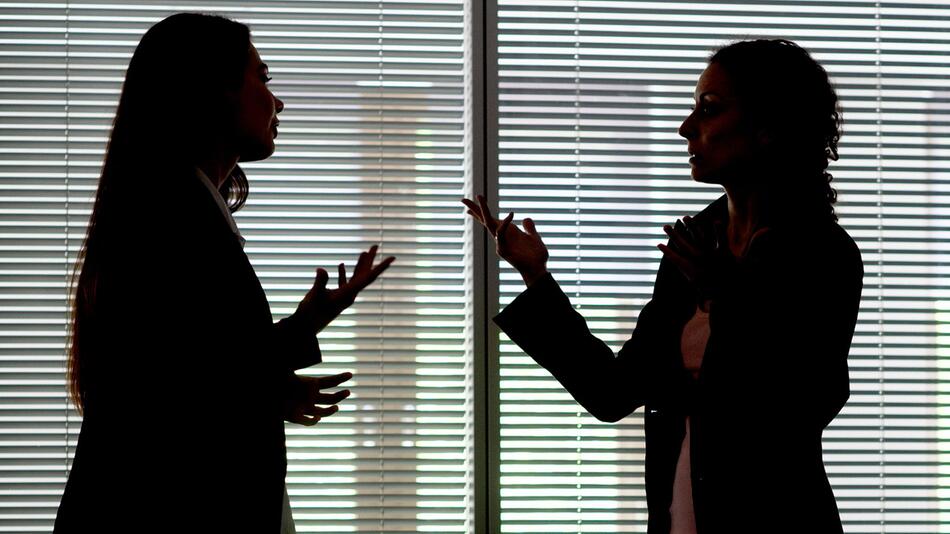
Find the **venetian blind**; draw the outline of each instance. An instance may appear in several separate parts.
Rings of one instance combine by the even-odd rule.
[[[306,372],[321,375],[353,370],[352,396],[343,403],[341,412],[311,428],[287,425],[288,484],[298,532],[458,532],[466,529],[466,453],[472,433],[466,425],[466,344],[462,343],[467,305],[463,279],[464,229],[457,202],[464,188],[464,14],[462,1],[191,2],[3,3],[0,10],[0,371],[0,531],[50,531],[81,422],[64,398],[65,280],[82,238],[125,68],[141,35],[152,24],[177,10],[220,13],[250,25],[254,42],[273,75],[272,90],[285,102],[276,154],[268,160],[244,166],[251,183],[250,201],[236,218],[276,318],[290,314],[311,284],[317,265],[333,270],[340,261],[352,267],[358,252],[379,241],[382,254],[398,256],[397,263],[320,337],[325,363]]]
[[[947,277],[950,175],[948,75],[950,8],[935,2],[785,1],[711,2],[596,0],[499,0],[498,23],[500,212],[533,217],[553,254],[549,268],[595,333],[616,351],[628,337],[650,293],[660,256],[654,244],[666,241],[660,226],[701,209],[722,191],[690,181],[684,142],[675,132],[692,104],[692,92],[711,49],[734,39],[757,36],[792,39],[811,51],[834,78],[846,119],[840,161],[833,165],[840,221],[860,245],[866,268],[864,296],[850,357],[852,397],[824,436],[824,458],[847,532],[941,532],[947,525],[947,364],[950,311]],[[642,411],[610,426],[589,417],[543,369],[501,336],[501,522],[503,532],[643,532],[646,528]],[[502,265],[502,305],[524,288],[512,269]]]

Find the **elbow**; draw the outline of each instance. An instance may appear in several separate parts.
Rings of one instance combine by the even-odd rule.
[[[615,412],[606,412],[592,413],[593,416],[601,422],[608,423],[616,423],[620,421],[625,418],[627,414],[623,414],[619,412],[613,411]]]
[[[582,403],[583,407],[594,417],[598,420],[605,423],[616,423],[627,417],[635,410],[637,406],[613,401],[602,401],[598,402],[592,402]]]
[[[644,403],[637,395],[633,395],[628,382],[616,383],[609,380],[605,380],[593,387],[569,389],[577,402],[591,415],[603,423],[615,423],[625,418]]]

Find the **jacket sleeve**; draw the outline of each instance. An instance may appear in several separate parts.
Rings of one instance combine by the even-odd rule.
[[[835,225],[830,232],[827,227],[814,232],[769,231],[754,242],[745,258],[738,262],[713,299],[710,308],[711,334],[704,364],[704,387],[715,388],[706,398],[722,399],[734,406],[745,406],[743,418],[758,411],[787,422],[782,428],[799,428],[803,425],[821,430],[834,418],[849,396],[847,357],[856,323],[862,285],[863,267],[858,249],[845,232]]]
[[[300,324],[299,318],[291,315],[274,323],[273,328],[273,345],[275,355],[281,359],[283,367],[292,372],[321,363],[322,357],[317,338],[305,325]]]
[[[552,276],[548,274],[524,291],[494,319],[497,325],[523,350],[551,373],[590,414],[603,421],[615,423],[646,403],[653,402],[661,395],[665,394],[675,372],[661,356],[658,345],[662,334],[659,327],[665,315],[656,299],[647,304],[640,313],[636,327],[631,337],[616,356],[608,346],[591,333],[583,317],[577,313]]]

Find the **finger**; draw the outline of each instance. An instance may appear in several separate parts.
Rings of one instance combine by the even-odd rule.
[[[386,258],[373,268],[362,278],[358,289],[360,291],[371,284],[395,261],[395,257],[391,256]]]
[[[320,417],[308,417],[306,414],[307,409],[304,405],[292,411],[294,412],[287,418],[287,421],[296,424],[304,426],[312,426],[319,422]]]
[[[322,407],[315,405],[309,406],[304,410],[306,414],[314,417],[318,421],[322,418],[328,417],[338,412],[339,407],[335,405],[327,407]]]
[[[481,208],[475,202],[471,200],[466,198],[462,198],[461,201],[469,210],[473,215],[481,216]]]
[[[464,198],[460,201],[467,207],[467,212],[475,218],[481,222],[483,220],[480,206],[473,201],[466,198]]]
[[[514,216],[512,211],[501,223],[498,228],[496,239],[499,243],[503,242],[506,233]]]
[[[320,417],[308,417],[301,413],[296,413],[287,420],[293,423],[304,426],[313,426],[320,421]]]
[[[351,393],[350,390],[342,390],[332,393],[318,393],[314,395],[312,399],[309,399],[312,404],[335,405],[349,397]]]
[[[682,234],[686,233],[686,226],[683,221],[682,219],[677,219],[673,226],[674,229],[678,232]]]
[[[658,244],[657,246],[664,256],[672,262],[678,267],[685,264],[686,262],[685,258],[674,249],[664,244]]]
[[[328,274],[326,270],[322,268],[318,268],[315,280],[314,287],[316,289],[321,289],[325,288],[328,280]]]
[[[481,212],[480,208],[476,206],[468,206],[470,207],[466,210],[468,215],[469,215],[484,227],[488,228],[487,227],[483,218]]]
[[[365,265],[364,264],[364,269],[369,269],[373,264],[375,260],[379,246],[374,244],[367,253],[367,257]]]
[[[530,218],[525,218],[522,222],[522,224],[525,229],[527,233],[533,236],[538,236],[537,230],[534,221]]]
[[[693,239],[694,243],[704,245],[706,240],[706,234],[703,225],[698,223],[691,216],[684,216],[683,221],[688,233]]]
[[[348,372],[338,374],[319,377],[314,377],[319,390],[328,389],[335,387],[352,378],[353,374]]]
[[[371,274],[372,278],[371,281],[376,279],[380,274],[389,268],[396,258],[394,256],[390,256],[381,261],[373,270]]]
[[[368,253],[364,251],[359,254],[358,258],[354,267],[353,276],[355,277],[365,269],[366,258]]]
[[[362,273],[370,268],[372,265],[379,246],[374,244],[370,249],[361,253],[353,276],[358,272]]]
[[[347,277],[345,265],[343,262],[338,265],[338,287],[342,287],[346,285],[347,281]]]
[[[694,229],[692,223],[692,218],[687,215],[682,218],[680,222],[682,223],[683,227],[687,233],[692,234]]]
[[[687,258],[680,254],[675,250],[664,244],[658,244],[657,246],[666,258],[670,260],[688,279],[692,279],[693,270],[692,269],[692,263]]]
[[[681,221],[677,221],[677,225],[671,226],[666,224],[663,228],[665,232],[670,238],[671,243],[676,250],[682,255],[697,256],[699,253],[698,249],[694,246],[686,234],[685,227]]]
[[[477,198],[480,207],[484,225],[493,235],[497,235],[497,230],[498,222],[493,217],[490,209],[484,196],[478,195]]]

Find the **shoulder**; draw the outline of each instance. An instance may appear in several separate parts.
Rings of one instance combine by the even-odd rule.
[[[723,194],[700,211],[693,216],[695,220],[706,223],[724,223],[728,218],[728,203],[726,195]]]
[[[810,224],[789,224],[768,229],[752,243],[746,256],[742,261],[751,267],[774,271],[790,281],[796,280],[802,283],[813,283],[823,280],[829,284],[860,285],[864,272],[860,249],[848,232],[835,221],[824,221]]]
[[[789,223],[768,228],[762,232],[754,241],[750,247],[750,253],[754,252],[760,254],[767,253],[771,254],[796,252],[805,255],[813,253],[830,254],[839,259],[850,259],[854,261],[860,261],[860,251],[856,243],[849,233],[835,221],[829,220],[817,222]]]

